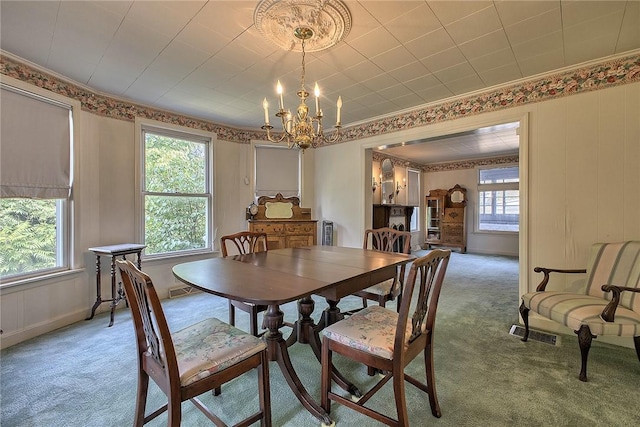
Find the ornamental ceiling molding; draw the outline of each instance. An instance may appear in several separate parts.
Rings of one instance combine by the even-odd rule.
[[[487,112],[495,111],[592,91],[605,89],[621,85],[640,82],[640,52],[623,57],[570,70],[536,79],[438,104],[343,129],[342,143],[452,120]],[[82,110],[106,117],[133,122],[135,116],[207,131],[217,134],[218,139],[240,143],[248,143],[252,140],[265,140],[265,133],[260,130],[250,130],[234,128],[132,103],[98,93],[71,82],[2,53],[0,57],[0,74],[8,76],[81,102]],[[318,148],[334,144],[320,144]]]
[[[313,37],[305,41],[305,49],[307,53],[320,51],[330,48],[346,37],[350,31],[352,23],[349,11],[344,3],[338,0],[262,0],[255,9],[254,16],[254,23],[261,34],[281,48],[287,51],[301,52],[302,40],[294,35],[296,29],[301,27],[310,28],[313,32]]]

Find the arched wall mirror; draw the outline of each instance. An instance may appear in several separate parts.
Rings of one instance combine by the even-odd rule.
[[[457,184],[454,187],[448,190],[449,198],[452,206],[457,207],[461,207],[466,205],[466,189]]]
[[[382,160],[381,165],[381,173],[382,177],[381,181],[382,197],[382,203],[384,204],[389,203],[390,205],[393,201],[395,194],[394,182],[395,178],[395,172],[393,162],[387,158]]]

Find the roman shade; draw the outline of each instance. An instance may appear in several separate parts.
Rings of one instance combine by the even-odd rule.
[[[255,187],[256,197],[265,196],[273,196],[280,192],[285,197],[299,196],[299,151],[296,149],[289,149],[285,147],[256,146],[256,176]]]
[[[71,107],[60,103],[7,86],[3,84],[0,95],[0,140],[0,166],[1,198],[19,198],[60,199],[69,197],[70,185]]]

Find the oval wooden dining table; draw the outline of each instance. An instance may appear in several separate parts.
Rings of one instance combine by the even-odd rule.
[[[332,424],[330,417],[307,391],[296,373],[287,348],[295,341],[309,344],[320,361],[320,341],[318,332],[321,328],[342,318],[338,304],[341,298],[395,276],[399,267],[416,258],[411,255],[362,249],[331,246],[311,246],[307,247],[279,249],[251,254],[220,257],[178,264],[173,267],[173,274],[179,280],[202,291],[225,298],[269,306],[263,318],[268,332],[263,336],[268,346],[269,360],[277,362],[289,386],[306,409],[326,425]],[[284,325],[284,315],[279,306],[297,300],[300,315],[288,340],[284,339],[280,330]],[[311,295],[318,295],[327,299],[328,305],[316,326],[311,316],[315,306]],[[334,377],[340,386],[356,396],[360,395],[359,390],[334,370]]]

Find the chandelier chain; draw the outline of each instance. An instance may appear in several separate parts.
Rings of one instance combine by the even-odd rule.
[[[306,55],[305,48],[305,39],[302,39],[302,62],[301,83],[301,87],[302,91],[304,91],[305,85],[305,77],[306,73],[305,60],[305,53]]]

